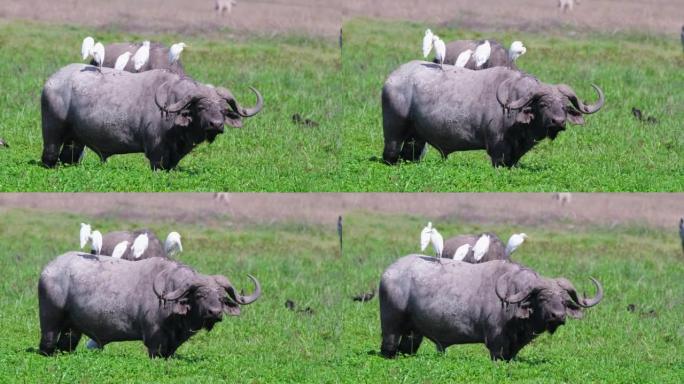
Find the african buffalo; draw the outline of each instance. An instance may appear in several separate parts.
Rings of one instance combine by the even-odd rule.
[[[509,58],[509,51],[496,40],[488,39],[491,47],[491,52],[488,60],[479,68],[476,66],[475,61],[472,56],[464,67],[473,70],[480,70],[499,66],[513,69],[517,69],[516,64]],[[459,55],[463,52],[469,49],[474,52],[477,47],[485,42],[485,40],[457,40],[449,42],[446,46],[446,54],[444,64],[454,65]]]
[[[70,252],[57,257],[42,270],[38,286],[39,311],[41,332],[40,352],[49,356],[56,350],[70,352],[77,347],[82,334],[89,336],[101,347],[111,342],[122,341],[142,340],[147,348],[150,357],[170,357],[180,345],[203,328],[210,332],[216,323],[222,320],[223,313],[235,316],[240,315],[240,305],[250,304],[261,296],[260,284],[254,277],[250,276],[255,285],[254,294],[247,296],[242,296],[226,277],[219,275],[203,275],[180,263],[162,258],[154,258],[138,261],[131,261],[75,252]]]
[[[437,64],[421,61],[413,61],[401,66],[388,77],[382,91],[382,107],[385,144],[383,158],[388,164],[394,164],[400,159],[412,161],[421,160],[427,142],[439,150],[443,157],[455,151],[486,149],[494,166],[513,167],[522,156],[541,140],[547,137],[553,140],[565,127],[566,120],[574,124],[584,124],[583,114],[596,113],[604,105],[604,94],[598,86],[593,85],[599,95],[599,101],[593,105],[585,105],[568,85],[561,84],[555,85],[542,83],[534,77],[514,70],[498,67],[477,71],[445,65],[443,71]]]
[[[263,108],[263,98],[257,90],[250,87],[257,97],[257,105],[253,108],[242,108],[229,90],[220,87],[216,88],[201,84],[191,79],[163,70],[154,70],[138,73],[132,73],[103,68],[101,72],[91,65],[72,64],[63,68],[49,78],[43,89],[41,97],[42,125],[44,145],[42,161],[46,167],[54,167],[58,160],[66,164],[79,162],[85,146],[97,153],[104,162],[110,155],[144,152],[153,169],[171,169],[197,145],[206,140],[211,143],[224,129],[224,124],[241,127],[243,117],[252,117]]]
[[[454,254],[459,247],[465,244],[469,244],[471,248],[467,255],[462,261],[470,263],[481,263],[493,260],[508,260],[509,258],[505,251],[505,245],[496,234],[490,232],[486,232],[478,235],[462,235],[450,238],[445,241],[442,256],[446,258],[453,258]],[[472,248],[480,237],[487,234],[490,238],[490,244],[488,250],[480,260],[476,261],[473,257],[473,253]]]
[[[114,68],[117,58],[123,53],[128,52],[132,55],[123,71],[134,72],[142,72],[154,69],[165,69],[173,73],[181,75],[185,75],[185,71],[180,59],[172,64],[169,63],[169,48],[162,43],[150,43],[149,58],[145,65],[137,71],[134,68],[133,56],[143,44],[127,43],[115,43],[105,46],[105,59],[102,65],[103,67]],[[93,60],[90,65],[98,65]]]
[[[476,264],[419,255],[409,255],[400,259],[388,267],[382,275],[379,291],[382,336],[381,353],[386,357],[394,357],[397,351],[415,355],[424,337],[434,342],[440,352],[453,344],[484,343],[489,350],[491,359],[511,360],[527,343],[546,330],[553,334],[557,328],[565,323],[566,315],[575,318],[582,318],[582,309],[598,304],[603,296],[603,290],[599,282],[591,278],[597,288],[597,295],[590,299],[580,297],[570,281],[564,278],[548,278],[540,276],[532,270],[517,264],[499,260]]]

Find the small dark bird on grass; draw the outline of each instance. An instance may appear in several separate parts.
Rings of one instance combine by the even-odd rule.
[[[316,122],[307,118],[305,120],[299,113],[295,113],[292,117],[293,124],[294,123],[298,125],[302,125],[308,127],[317,127],[319,124]]]
[[[372,291],[354,296],[353,301],[367,302],[368,301],[372,300],[374,297],[376,292],[374,288]]]
[[[4,140],[4,139],[0,138],[0,147],[10,148],[9,147],[8,143]]]
[[[651,116],[645,117],[641,110],[635,107],[632,108],[632,113],[635,118],[640,121],[645,122],[652,124],[656,124],[659,122],[657,118]]]
[[[304,309],[295,309],[296,305],[294,301],[289,299],[287,299],[285,303],[285,307],[290,310],[299,313],[303,313],[307,315],[313,315],[314,313],[313,309],[311,307],[307,307]]]
[[[337,230],[339,239],[340,247],[340,253],[342,253],[343,247],[343,225],[342,221],[343,221],[341,214],[338,218],[337,225]]]

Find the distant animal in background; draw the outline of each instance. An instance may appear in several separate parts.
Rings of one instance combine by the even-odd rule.
[[[340,28],[338,40],[338,42],[340,50],[342,49],[343,45],[343,30],[344,29]]]
[[[338,218],[337,225],[337,230],[339,239],[340,247],[340,252],[342,252],[343,248],[343,220],[341,214]]]
[[[214,200],[219,202],[223,202],[227,204],[231,203],[230,202],[230,193],[224,192],[216,192],[218,193],[214,193]]]
[[[234,0],[216,0],[215,3],[215,10],[218,13],[222,15],[226,12],[230,14],[232,11],[232,7],[237,5],[237,2]]]
[[[559,6],[560,10],[564,12],[573,11],[574,5],[576,4],[580,5],[580,0],[559,0]]]
[[[563,206],[572,202],[572,197],[571,193],[567,192],[564,193],[554,193],[553,195],[553,199],[556,200]]]
[[[684,253],[684,218],[682,218],[680,219],[679,228],[679,233],[681,241],[682,249]]]
[[[683,24],[680,36],[681,41],[683,49],[684,51],[684,26]]]

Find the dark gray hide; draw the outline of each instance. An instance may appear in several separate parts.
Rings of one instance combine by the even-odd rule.
[[[131,260],[141,260],[153,257],[167,257],[163,244],[153,232],[147,229],[142,229],[131,232],[127,231],[116,231],[107,233],[103,235],[103,239],[102,248],[100,254],[104,256],[111,256],[116,245],[123,241],[128,241],[128,246],[126,252],[122,255],[122,259]],[[149,240],[148,246],[144,253],[137,259],[134,258],[131,248],[136,238],[143,233],[147,233]]]
[[[517,264],[499,260],[478,264],[472,264],[446,259],[440,259],[419,255],[410,255],[400,259],[386,269],[382,276],[379,290],[380,314],[382,333],[381,353],[386,357],[394,357],[398,352],[415,355],[424,337],[434,342],[440,352],[453,344],[484,343],[489,350],[491,359],[510,360],[527,344],[538,335],[546,331],[552,333],[565,322],[566,315],[577,319],[583,315],[582,308],[594,306],[602,299],[603,291],[599,282],[591,278],[597,288],[597,295],[591,299],[580,297],[570,281],[564,278],[545,278],[532,271]]]
[[[469,252],[462,261],[470,263],[476,263],[473,254],[472,248],[480,237],[485,234],[490,236],[490,245],[487,252],[485,254],[477,263],[481,263],[493,260],[508,260],[505,250],[505,245],[496,234],[490,232],[486,232],[478,235],[462,235],[450,238],[445,241],[443,250],[442,257],[453,259],[454,254],[459,247],[465,244],[470,244],[471,248]]]
[[[471,57],[464,68],[474,70],[480,70],[499,66],[513,69],[517,69],[514,62],[510,60],[508,50],[501,45],[497,40],[487,39],[490,43],[491,51],[489,59],[479,68],[475,66],[475,60]],[[444,62],[444,64],[454,65],[460,53],[469,49],[470,49],[474,52],[477,47],[485,42],[485,40],[457,40],[448,43],[446,46],[446,56]]]
[[[596,85],[592,85],[599,94],[599,101],[593,105],[584,105],[569,86],[546,84],[533,77],[514,70],[498,67],[477,71],[446,65],[442,71],[438,65],[422,61],[413,61],[401,66],[388,77],[382,91],[383,124],[385,145],[383,159],[391,165],[400,160],[419,161],[427,143],[438,149],[445,158],[454,151],[477,150],[487,150],[493,166],[514,166],[524,154],[545,138],[555,139],[559,132],[565,129],[565,123],[584,124],[583,114],[596,113],[604,103],[603,93]]]
[[[155,43],[151,42],[149,58],[146,64],[137,71],[134,68],[133,56],[138,49],[142,46],[142,44],[128,43],[116,43],[105,46],[105,60],[102,67],[114,68],[116,61],[120,55],[126,52],[130,52],[131,56],[124,70],[130,72],[142,72],[154,69],[165,69],[173,73],[181,75],[185,75],[185,71],[180,59],[173,64],[169,64],[168,56],[169,52],[169,48],[160,43]],[[93,60],[90,65],[97,65]]]
[[[200,274],[184,264],[162,258],[152,258],[136,262],[75,252],[70,252],[57,257],[42,270],[38,286],[39,311],[41,332],[40,352],[49,356],[56,350],[67,352],[74,351],[83,333],[102,346],[110,342],[142,340],[147,348],[150,357],[170,357],[180,345],[202,329],[211,330],[216,323],[222,320],[223,314],[236,316],[240,314],[240,305],[250,304],[259,298],[261,291],[259,282],[250,276],[255,285],[254,294],[247,296],[241,295],[225,276]]]
[[[257,94],[257,105],[253,108],[242,108],[228,89],[207,86],[165,70],[154,70],[138,73],[132,73],[103,68],[101,74],[96,67],[80,64],[71,64],[61,69],[46,81],[41,97],[42,126],[44,145],[42,161],[46,167],[54,167],[58,160],[66,164],[79,162],[85,145],[98,154],[104,162],[111,155],[143,152],[149,160],[152,169],[171,169],[197,145],[205,141],[213,142],[216,136],[224,131],[224,123],[234,127],[242,127],[242,118],[254,116],[262,109],[263,99],[256,89],[250,88]]]

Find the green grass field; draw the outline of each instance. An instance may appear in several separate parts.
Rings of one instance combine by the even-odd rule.
[[[270,38],[237,36],[227,31],[219,31],[209,36],[189,35],[140,35],[111,30],[107,31],[24,22],[1,22],[0,30],[0,91],[0,137],[10,142],[10,149],[0,148],[0,191],[286,191],[335,190],[341,145],[335,81],[339,74],[340,58],[339,49],[333,41],[295,36]],[[191,46],[182,54],[186,72],[198,81],[228,87],[244,106],[254,105],[255,98],[247,86],[253,85],[264,95],[265,106],[261,114],[245,120],[243,129],[227,129],[213,144],[203,143],[181,161],[178,168],[170,172],[151,172],[146,158],[141,154],[113,156],[103,165],[95,153],[88,151],[83,164],[45,170],[40,164],[42,141],[40,110],[40,94],[44,83],[49,76],[63,66],[79,60],[81,40],[88,34],[105,43],[125,41],[157,40],[169,44],[182,40]],[[321,124],[317,128],[295,126],[291,118],[296,112]]]
[[[344,92],[344,148],[342,154],[342,191],[559,191],[681,191],[684,187],[684,56],[678,39],[639,35],[582,34],[570,36],[553,33],[498,33],[486,34],[449,27],[403,22],[390,22],[360,19],[344,24],[345,43],[342,57]],[[592,102],[597,98],[589,83],[597,83],[606,93],[606,104],[599,113],[585,117],[585,126],[570,126],[553,142],[545,140],[521,159],[518,167],[511,169],[493,169],[485,150],[454,153],[444,162],[436,149],[431,147],[424,161],[391,167],[375,160],[382,157],[383,137],[380,93],[386,77],[401,64],[422,58],[420,49],[424,30],[429,27],[444,40],[494,38],[507,46],[514,40],[522,40],[529,51],[517,61],[520,68],[547,83],[565,83],[571,85],[582,99]],[[632,118],[631,107],[638,107],[646,114],[659,120],[659,124],[644,124]]]
[[[297,223],[268,225],[225,224],[231,219],[218,217],[202,224],[135,223],[119,219],[3,209],[0,230],[4,237],[0,251],[0,308],[0,382],[68,382],[91,383],[146,382],[310,383],[459,382],[578,382],[681,383],[684,379],[684,269],[677,234],[641,227],[583,228],[563,224],[541,227],[478,226],[446,218],[438,224],[443,235],[493,230],[506,239],[512,232],[525,231],[531,237],[513,257],[547,276],[564,276],[572,280],[580,291],[594,292],[587,276],[596,276],[605,286],[605,298],[598,306],[588,310],[583,320],[570,320],[552,336],[545,333],[525,348],[512,363],[492,363],[483,345],[454,346],[441,356],[427,340],[416,356],[387,360],[378,356],[380,333],[377,298],[365,304],[354,302],[349,297],[376,285],[383,269],[399,256],[417,251],[418,234],[426,219],[399,215],[382,216],[359,213],[345,216],[345,253],[339,256],[335,228]],[[250,289],[246,273],[252,273],[263,283],[263,298],[244,309],[240,318],[226,318],[209,333],[202,331],[179,349],[175,359],[150,361],[141,342],[113,343],[101,351],[88,351],[82,342],[75,353],[43,358],[35,352],[39,339],[36,285],[41,268],[55,256],[76,248],[80,221],[87,221],[102,231],[147,226],[163,236],[172,229],[183,234],[184,251],[180,259],[205,273],[225,273],[239,287]],[[303,308],[309,305],[315,312],[310,316],[288,311],[283,303],[290,298]],[[626,311],[629,304],[637,306],[634,312]]]

